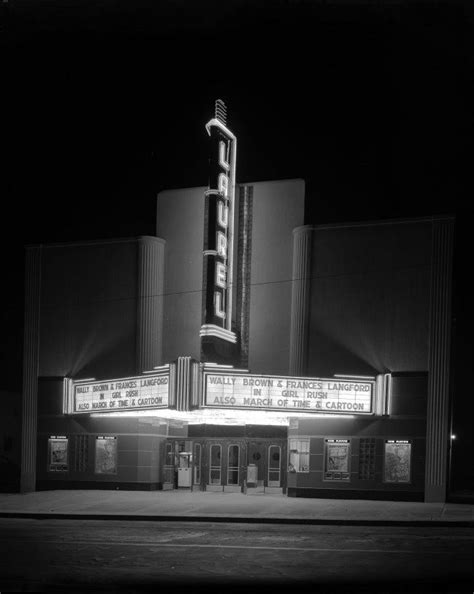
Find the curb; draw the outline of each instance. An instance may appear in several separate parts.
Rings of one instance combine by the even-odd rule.
[[[136,521],[175,522],[201,522],[224,523],[238,523],[312,525],[363,526],[436,527],[465,527],[470,528],[474,527],[474,520],[374,520],[352,519],[309,518],[271,517],[233,516],[199,515],[188,516],[176,515],[151,515],[117,514],[63,513],[41,512],[0,512],[0,518],[17,519],[60,520],[95,520]]]

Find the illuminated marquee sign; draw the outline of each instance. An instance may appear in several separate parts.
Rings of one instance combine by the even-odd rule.
[[[85,413],[154,408],[167,408],[169,399],[169,371],[143,376],[96,382],[73,382],[73,413]]]
[[[231,289],[233,269],[233,239],[236,154],[237,139],[217,116],[205,125],[211,142],[209,188],[206,194],[206,226],[203,253],[204,257],[205,293],[204,316],[200,337],[213,336],[236,344],[236,335],[231,329],[232,298]],[[216,111],[225,110],[223,103],[218,101],[216,105]]]
[[[349,414],[373,414],[374,381],[341,381],[337,379],[299,378],[272,376],[229,375],[210,373],[204,373],[205,406],[242,409],[279,410],[294,412]]]

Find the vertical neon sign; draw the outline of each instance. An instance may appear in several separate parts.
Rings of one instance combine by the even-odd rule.
[[[236,343],[236,336],[232,329],[232,286],[233,264],[233,232],[234,220],[236,153],[237,143],[236,138],[226,126],[226,109],[222,100],[217,100],[215,117],[206,124],[206,129],[210,137],[209,188],[206,192],[205,216],[206,226],[204,241],[204,284],[205,288],[203,314],[203,322],[200,333],[200,337],[216,337],[231,343]]]

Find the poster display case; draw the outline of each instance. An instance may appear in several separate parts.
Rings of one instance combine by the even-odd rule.
[[[350,439],[325,439],[325,458],[324,481],[350,481]]]
[[[384,482],[389,483],[411,483],[411,441],[407,440],[385,440],[384,457]]]
[[[66,472],[69,470],[68,461],[68,438],[65,436],[55,436],[51,435],[48,440],[48,472]]]
[[[95,474],[117,474],[117,438],[114,436],[97,436],[95,442]]]

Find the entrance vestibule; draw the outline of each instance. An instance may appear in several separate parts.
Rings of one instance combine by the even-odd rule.
[[[255,439],[228,437],[230,438],[196,438],[192,440],[168,440],[165,445],[165,453],[163,462],[163,489],[169,489],[187,487],[194,491],[282,493],[286,492],[286,472],[287,440],[277,438]]]

